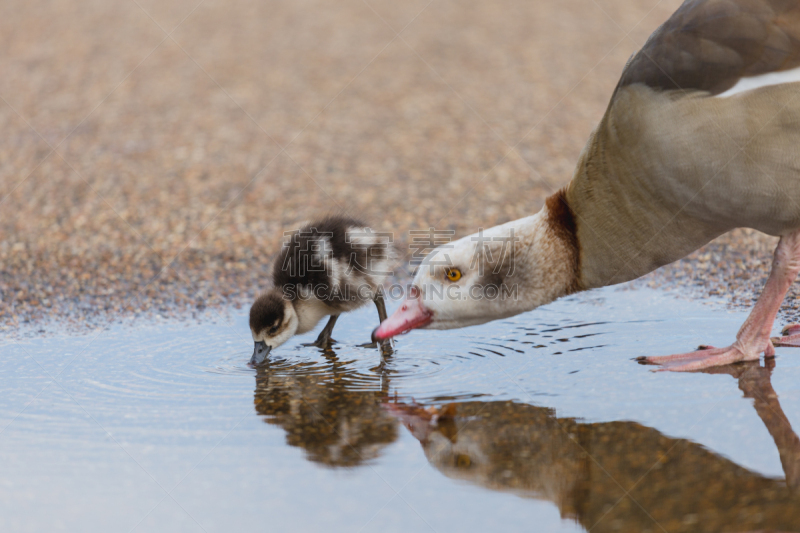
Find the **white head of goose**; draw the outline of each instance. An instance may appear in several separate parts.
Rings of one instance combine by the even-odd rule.
[[[731,346],[639,360],[674,371],[691,371],[774,354],[773,344],[800,346],[800,327],[771,342],[770,333],[782,301],[800,268],[800,6],[797,0],[687,0],[627,63],[605,114],[587,142],[569,186],[549,198],[540,213],[485,231],[508,239],[514,229],[511,259],[501,259],[479,234],[433,251],[431,260],[416,275],[413,290],[397,312],[372,333],[374,338],[384,339],[413,328],[453,328],[472,325],[530,310],[564,295],[634,279],[685,256],[728,230],[745,226],[780,238],[769,278],[759,300]],[[485,284],[505,286],[508,297],[485,298]]]
[[[344,217],[328,217],[305,225],[301,229],[287,234],[287,239],[274,263],[272,275],[273,287],[257,298],[250,310],[250,328],[255,345],[251,363],[257,365],[263,362],[271,351],[295,335],[309,332],[326,316],[331,317],[313,345],[327,349],[332,342],[331,333],[339,315],[358,308],[371,301],[376,304],[380,321],[387,317],[381,290],[384,279],[392,274],[391,270],[396,254],[391,241],[386,234],[374,232],[361,221]],[[383,354],[391,350],[388,341],[382,343]]]

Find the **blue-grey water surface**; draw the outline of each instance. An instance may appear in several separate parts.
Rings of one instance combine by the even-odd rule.
[[[398,339],[394,356],[382,362],[376,350],[357,347],[377,324],[371,307],[339,318],[332,354],[298,345],[314,339],[316,332],[296,338],[273,352],[269,364],[257,370],[247,367],[252,348],[245,309],[211,322],[122,324],[79,335],[62,334],[1,341],[0,376],[5,392],[0,398],[0,531],[155,531],[382,531],[546,531],[800,531],[800,458],[800,442],[791,427],[800,428],[800,349],[778,348],[776,360],[732,367],[713,374],[654,373],[630,358],[687,351],[702,343],[725,345],[733,339],[747,312],[726,310],[719,304],[680,300],[656,290],[611,288],[571,297],[517,317],[463,330],[413,332]]]

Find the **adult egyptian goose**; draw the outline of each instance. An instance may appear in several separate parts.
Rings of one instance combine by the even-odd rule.
[[[569,186],[548,198],[540,213],[499,226],[434,250],[416,275],[408,298],[393,316],[376,328],[373,338],[384,339],[413,328],[452,328],[477,324],[527,311],[574,292],[629,281],[682,257],[729,230],[745,226],[780,238],[770,275],[761,296],[731,346],[662,357],[645,357],[642,361],[676,371],[690,371],[774,354],[770,333],[781,302],[800,269],[800,2],[793,0],[687,0],[627,63],[603,118],[589,138]],[[774,340],[778,344],[800,346],[799,333]],[[514,252],[504,254],[501,245]]]
[[[316,341],[310,345],[326,349],[332,341],[331,334],[339,314],[354,310],[371,301],[375,302],[381,322],[387,317],[381,287],[386,277],[392,274],[391,270],[396,254],[388,234],[374,232],[361,221],[344,217],[328,217],[305,225],[297,231],[290,232],[273,266],[271,289],[258,297],[251,308],[249,323],[255,346],[250,363],[256,365],[262,363],[271,351],[295,335],[310,331],[326,316],[330,317]],[[382,351],[387,354],[391,349],[388,342],[382,342]]]

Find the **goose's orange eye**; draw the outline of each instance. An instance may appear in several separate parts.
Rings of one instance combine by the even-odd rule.
[[[462,274],[460,270],[456,268],[451,268],[453,269],[447,269],[445,273],[448,280],[455,282],[461,279],[462,275]]]

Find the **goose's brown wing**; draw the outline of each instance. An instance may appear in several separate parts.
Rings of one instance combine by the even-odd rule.
[[[620,80],[619,87],[640,82],[655,89],[670,90],[698,90],[719,94],[734,86],[740,78],[787,70],[800,66],[800,0],[687,0],[648,40],[626,67]]]

